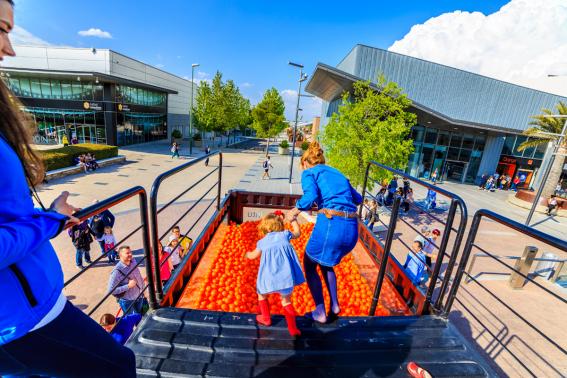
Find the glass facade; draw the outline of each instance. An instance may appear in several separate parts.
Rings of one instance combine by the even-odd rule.
[[[9,88],[17,97],[26,98],[51,99],[61,100],[92,101],[103,101],[103,85],[92,81],[78,81],[64,80],[45,78],[31,78],[12,74],[4,79]]]
[[[166,114],[160,113],[155,114],[147,113],[138,113],[131,112],[127,113],[121,113],[117,114],[118,118],[117,135],[117,145],[127,145],[154,141],[167,138]]]
[[[26,110],[34,121],[37,126],[37,131],[34,137],[34,143],[39,144],[61,144],[63,135],[67,135],[70,142],[73,137],[77,138],[78,143],[91,143],[106,144],[107,142],[103,111],[82,111],[61,109],[39,108],[26,108]]]
[[[504,146],[502,151],[502,155],[518,157],[530,159],[543,159],[545,152],[546,148],[546,144],[539,145],[537,148],[528,148],[521,152],[517,148],[525,141],[529,140],[529,138],[521,135],[508,135],[505,139]]]
[[[136,88],[124,85],[116,85],[116,102],[129,104],[133,104],[147,106],[164,106],[166,102],[166,94],[162,93],[139,88]]]
[[[413,127],[411,136],[414,141],[414,152],[410,155],[407,172],[414,176],[429,179],[433,172],[437,171],[437,177],[462,182],[475,182],[486,140],[485,135],[444,130],[417,125]]]
[[[61,144],[65,134],[70,142],[75,139],[80,143],[112,143],[118,145],[126,145],[153,141],[167,138],[167,93],[112,83],[101,83],[96,79],[88,79],[76,77],[72,79],[64,79],[26,76],[22,73],[2,72],[1,77],[12,93],[20,99],[24,106],[24,111],[28,112],[37,126],[33,141],[38,144]],[[107,90],[105,99],[105,85]]]

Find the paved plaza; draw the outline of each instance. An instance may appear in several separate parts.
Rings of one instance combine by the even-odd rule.
[[[459,293],[460,303],[455,304],[451,317],[464,334],[483,352],[493,360],[496,368],[509,375],[523,376],[526,372],[511,355],[525,356],[525,365],[542,376],[560,376],[567,372],[567,366],[562,358],[561,348],[567,348],[567,337],[558,320],[566,313],[567,305],[550,297],[532,284],[528,284],[521,290],[513,290],[508,286],[509,272],[496,261],[481,257],[470,273],[486,286],[486,290],[474,283],[463,284]],[[167,143],[161,142],[120,148],[119,153],[126,156],[126,163],[100,169],[93,173],[76,175],[51,181],[39,190],[39,195],[46,204],[64,190],[71,192],[70,200],[75,206],[86,207],[96,199],[103,199],[138,184],[149,191],[153,181],[158,174],[202,155],[202,150],[195,148],[193,156],[188,156],[186,149],[182,149],[182,159],[171,159]],[[278,155],[274,145],[270,151],[273,168],[270,172],[271,179],[262,179],[264,154],[230,149],[223,150],[223,174],[222,193],[235,188],[251,191],[301,194],[299,158],[294,158],[293,177],[290,185],[289,180],[290,156]],[[215,171],[200,184],[159,215],[160,235],[167,235],[170,226],[200,197],[204,198],[187,217],[178,222],[183,231],[196,224],[188,235],[195,238],[214,209],[205,207],[216,195],[215,183],[217,175]],[[520,256],[526,245],[536,245],[542,252],[552,252],[561,258],[567,258],[565,254],[492,222],[483,222],[478,235],[478,244],[497,256]],[[524,220],[528,210],[510,204],[507,199],[511,192],[483,192],[472,186],[445,182],[440,186],[462,197],[468,205],[469,223],[474,212],[481,208],[487,208],[518,221]],[[431,215],[415,208],[398,222],[392,253],[402,263],[418,228],[424,225],[443,229],[442,221],[446,218],[447,201],[439,197],[439,209]],[[70,284],[64,291],[74,303],[86,312],[93,311],[93,305],[104,296],[111,265],[103,261],[85,273],[84,277]],[[217,157],[213,157],[208,168],[202,163],[164,182],[157,201],[161,206],[186,188],[218,167]],[[111,209],[116,216],[115,233],[118,241],[139,225],[138,203],[135,198]],[[63,233],[53,241],[67,279],[78,272],[74,262],[74,249],[67,234]],[[563,237],[567,219],[536,214],[533,221],[536,228],[558,237]],[[492,296],[491,292],[506,300],[508,305],[546,334],[553,336],[555,347],[522,322]],[[112,295],[93,314],[94,318],[105,312],[117,313],[118,307]],[[567,290],[538,277],[540,284],[563,298],[567,297]],[[137,258],[143,257],[139,231],[126,242],[134,248]],[[424,190],[414,186],[416,204],[426,195]],[[100,255],[99,246],[94,242],[91,247],[93,259]],[[380,219],[387,224],[390,215],[385,208]],[[197,218],[204,211],[203,219]],[[545,351],[543,356],[535,352]],[[513,265],[514,261],[505,261]]]

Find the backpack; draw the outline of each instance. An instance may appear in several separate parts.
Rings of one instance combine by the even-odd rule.
[[[265,160],[263,164],[263,168],[266,169],[267,169],[269,164],[268,161],[269,160]]]

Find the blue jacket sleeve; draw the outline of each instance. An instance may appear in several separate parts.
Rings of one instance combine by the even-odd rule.
[[[355,205],[358,205],[362,203],[362,196],[355,190],[349,182],[350,187],[351,195]]]
[[[303,193],[303,196],[297,201],[296,206],[299,210],[310,210],[313,205],[313,203],[320,199],[320,196],[317,184],[315,178],[312,173],[307,170],[303,172],[301,180]]]
[[[68,217],[54,212],[45,212],[36,210],[29,216],[20,218],[13,221],[7,222],[0,224],[0,270],[18,262],[34,251],[34,247],[44,243],[61,232]]]

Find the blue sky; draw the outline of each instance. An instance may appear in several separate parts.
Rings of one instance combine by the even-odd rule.
[[[255,1],[222,1],[206,0],[201,2],[177,0],[152,1],[146,0],[131,1],[101,0],[93,1],[71,0],[16,0],[16,23],[35,36],[51,44],[84,47],[109,48],[181,76],[191,76],[191,63],[201,63],[199,78],[209,78],[219,69],[226,79],[233,79],[252,103],[259,101],[264,90],[272,86],[281,91],[296,90],[298,71],[287,65],[288,60],[303,63],[310,74],[317,62],[336,65],[357,42],[386,49],[407,34],[412,26],[447,12],[458,10],[493,13],[509,0],[401,0],[361,1]],[[110,34],[112,38],[82,36],[78,33],[92,28],[99,29]],[[308,119],[317,112],[316,105],[306,103],[304,119]],[[293,92],[287,91],[286,105],[292,103]],[[287,109],[286,114],[292,114],[295,109]]]

